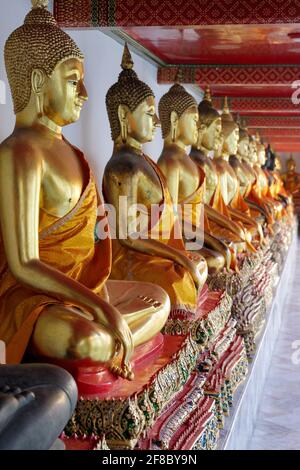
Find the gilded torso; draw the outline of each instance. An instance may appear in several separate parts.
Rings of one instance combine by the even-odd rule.
[[[15,130],[12,135],[1,144],[0,153],[3,157],[13,158],[16,167],[16,171],[20,171],[20,177],[25,185],[32,172],[40,173],[40,178],[36,182],[40,186],[36,189],[39,191],[40,211],[40,229],[44,228],[42,224],[43,219],[42,214],[44,212],[54,217],[63,217],[74,208],[80,198],[84,187],[88,184],[89,176],[89,169],[85,160],[80,158],[78,153],[67,141],[52,134],[48,131],[41,132],[31,128]]]
[[[221,157],[214,159],[220,180],[220,184],[221,192],[223,199],[226,205],[229,205],[238,190],[238,180],[234,170],[231,166],[226,160]]]
[[[229,157],[229,162],[231,166],[234,170],[239,182],[240,194],[244,197],[247,192],[249,184],[249,176],[247,170],[244,165],[242,161],[240,160],[238,156],[233,155]]]
[[[173,188],[172,178],[177,179],[174,182],[178,190],[177,197],[178,202],[185,200],[188,197],[199,187],[200,179],[198,168],[192,159],[188,156],[184,150],[174,146],[169,147],[164,149],[158,161],[158,164],[162,171],[167,177],[169,187]]]
[[[129,202],[142,204],[149,208],[153,204],[160,204],[163,198],[163,192],[158,175],[154,169],[144,157],[130,148],[123,148],[118,151],[115,151],[105,168],[103,182],[103,187],[107,201],[118,205],[117,196],[127,196]]]
[[[213,160],[200,151],[192,149],[190,155],[194,162],[201,167],[205,174],[205,182],[206,180],[205,189],[205,196],[204,194],[205,203],[209,204],[215,191],[217,187],[218,181],[218,176],[216,168]]]

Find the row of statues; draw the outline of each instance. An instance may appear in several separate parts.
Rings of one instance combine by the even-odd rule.
[[[208,276],[217,272],[238,273],[241,261],[264,245],[266,236],[271,233],[274,222],[290,211],[290,196],[284,189],[278,171],[264,171],[265,147],[232,118],[226,99],[222,115],[215,109],[208,89],[199,105],[180,83],[175,83],[159,102],[157,117],[154,93],[149,86],[137,77],[129,51],[125,45],[119,79],[107,92],[106,103],[114,145],[112,156],[106,166],[103,181],[103,201],[114,206],[118,220],[134,225],[138,211],[125,213],[120,206],[121,199],[126,196],[129,206],[142,205],[150,212],[153,204],[164,207],[144,237],[121,237],[121,227],[117,225],[115,238],[95,239],[95,227],[104,216],[97,216],[97,207],[103,204],[87,161],[82,152],[63,137],[62,128],[79,119],[81,110],[88,97],[84,82],[84,57],[75,42],[58,27],[45,1],[33,0],[33,8],[26,17],[23,25],[12,33],[5,45],[5,62],[16,114],[16,124],[12,133],[0,146],[0,338],[6,342],[8,363],[19,363],[25,354],[50,360],[60,359],[105,364],[115,374],[127,379],[135,378],[129,362],[136,348],[152,339],[164,326],[168,318],[179,314],[191,319],[195,314]],[[193,220],[197,224],[196,214],[203,209],[203,246],[194,250],[188,249],[189,234],[185,231],[178,236],[179,219],[175,207],[192,206]],[[143,145],[152,140],[160,121],[164,145],[157,164],[143,152]],[[166,219],[170,230],[166,236],[163,226]],[[150,237],[154,227],[158,236]]]

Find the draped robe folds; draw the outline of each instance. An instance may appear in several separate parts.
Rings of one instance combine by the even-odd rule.
[[[195,313],[197,306],[198,293],[191,275],[186,269],[169,259],[151,255],[135,250],[124,245],[117,238],[112,240],[112,264],[111,279],[118,280],[129,280],[149,282],[156,284],[163,288],[169,295],[171,302],[171,315]],[[145,231],[145,237],[159,240],[163,243],[186,253],[181,233],[181,229],[179,221],[174,213],[174,209],[170,194],[168,190],[165,178],[158,166],[149,158],[149,157],[142,155],[148,164],[152,166],[158,177],[161,185],[163,197],[160,206],[162,210],[158,215],[156,219],[151,215],[150,208],[147,215],[149,224]],[[105,200],[106,200],[104,187],[103,192]]]
[[[84,156],[79,150],[74,148],[86,169],[89,177],[88,182],[79,200],[73,209],[63,217],[55,217],[40,209],[39,256],[41,261],[79,282],[100,296],[105,283],[109,276],[111,265],[111,240],[108,232],[106,239],[95,242],[95,227],[97,219],[97,207],[101,202],[97,192],[94,180]],[[26,286],[18,282],[9,270],[3,245],[2,238],[0,236],[0,337],[7,345],[7,363],[17,363],[21,361],[31,337],[36,321],[45,307],[52,304],[62,304],[62,301]],[[64,304],[72,307],[70,302]]]
[[[233,248],[229,246],[230,242],[240,241],[238,237],[234,233],[227,229],[210,220],[209,220],[204,209],[203,229],[210,235],[225,242],[230,250],[232,255],[232,259],[231,266],[234,270],[237,266],[236,263],[236,259],[235,252]],[[197,166],[199,173],[199,183],[198,187],[192,194],[181,200],[177,202],[181,207],[184,215],[184,205],[189,203],[192,207],[192,219],[194,224],[197,224],[198,213],[199,215],[201,210],[198,206],[203,204],[206,187],[206,178],[205,173],[201,167]],[[221,215],[227,216],[227,211],[225,208]],[[219,207],[217,210],[221,212]],[[228,216],[230,219],[229,213]]]
[[[274,172],[269,172],[265,170],[264,173],[265,171],[266,178],[269,178],[269,173],[271,176],[271,182],[269,183],[268,188],[267,196],[269,199],[273,199],[274,203],[276,203],[278,218],[282,219],[282,217],[287,215],[287,212],[284,207],[283,202],[279,200],[279,196],[281,189],[281,180],[279,176]]]

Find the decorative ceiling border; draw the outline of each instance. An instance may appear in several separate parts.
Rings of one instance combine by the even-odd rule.
[[[300,104],[296,104],[289,98],[282,98],[278,97],[274,98],[262,97],[256,97],[230,97],[229,102],[231,111],[237,113],[244,114],[248,112],[259,112],[266,113],[270,112],[275,113],[282,113],[287,114],[291,113],[300,114]],[[214,106],[221,110],[223,103],[223,99],[219,97],[214,97]]]
[[[300,117],[286,116],[243,116],[246,121],[248,128],[264,128],[268,129],[271,128],[290,129],[294,128],[296,129],[300,129]]]
[[[201,86],[209,84],[212,85],[225,85],[229,86],[238,84],[239,85],[290,85],[297,80],[299,80],[300,72],[300,65],[271,65],[267,66],[263,65],[257,65],[253,66],[247,65],[240,66],[232,65],[199,65],[195,66],[182,66],[162,67],[158,68],[158,83],[173,83],[180,69],[181,83],[196,83]]]
[[[300,23],[300,0],[209,0],[127,0],[54,0],[54,7],[55,16],[60,24],[65,27],[103,27],[160,26],[169,26],[176,27],[223,24],[265,24]]]

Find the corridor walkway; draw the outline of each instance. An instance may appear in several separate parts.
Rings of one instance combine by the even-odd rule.
[[[281,328],[273,354],[271,364],[265,385],[252,439],[250,445],[251,450],[300,450],[300,238],[297,249],[296,274],[293,283],[290,287],[291,293],[282,322]]]

